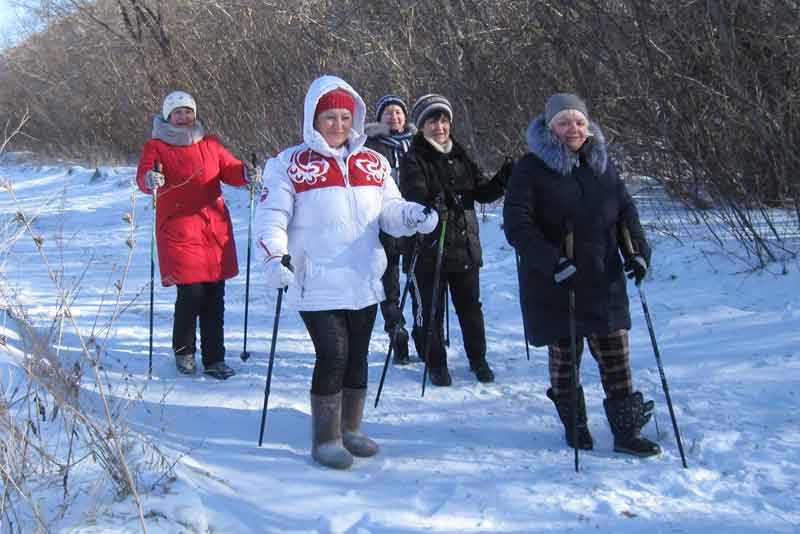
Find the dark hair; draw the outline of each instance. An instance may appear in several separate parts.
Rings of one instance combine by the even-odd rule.
[[[423,127],[429,120],[439,121],[443,117],[447,118],[448,122],[452,122],[449,114],[445,110],[441,109],[435,109],[423,117],[422,124]]]

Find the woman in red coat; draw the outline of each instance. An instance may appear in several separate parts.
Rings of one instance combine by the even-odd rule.
[[[172,341],[178,373],[195,374],[196,330],[198,316],[200,321],[202,362],[207,376],[225,380],[235,372],[223,362],[225,353],[223,330],[225,280],[239,274],[231,219],[221,191],[221,182],[234,186],[242,186],[259,180],[258,170],[250,170],[228,152],[216,137],[205,133],[202,124],[196,118],[196,103],[189,93],[174,91],[165,98],[161,116],[154,116],[152,138],[144,144],[137,172],[137,184],[146,195],[157,189],[156,222],[156,237],[162,286],[177,285]]]

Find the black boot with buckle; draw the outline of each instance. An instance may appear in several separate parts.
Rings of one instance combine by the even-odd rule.
[[[659,445],[647,439],[640,436],[640,431],[650,420],[655,403],[651,400],[644,403],[642,392],[636,392],[620,399],[604,399],[604,406],[614,437],[614,451],[641,457],[647,457],[659,454],[661,450]]]
[[[573,401],[571,392],[563,393],[557,396],[554,394],[552,388],[549,388],[546,394],[555,405],[560,419],[564,425],[566,442],[571,448],[575,448],[573,436],[573,422],[572,418],[573,408]],[[578,402],[577,421],[578,448],[582,450],[592,450],[593,446],[593,439],[589,431],[585,404],[585,400],[582,386],[578,386],[577,398]]]

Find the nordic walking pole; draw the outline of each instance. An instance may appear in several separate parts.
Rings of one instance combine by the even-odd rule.
[[[247,251],[246,284],[244,320],[244,333],[243,350],[240,355],[241,361],[247,361],[251,356],[247,349],[248,314],[249,304],[250,269],[251,263],[252,233],[252,229],[254,214],[254,205],[255,189],[254,184],[250,184],[250,196]],[[251,156],[251,161],[254,168],[257,168],[257,158],[255,152]]]
[[[448,216],[448,210],[444,203],[443,193],[436,197],[436,205],[437,211],[442,214],[440,218],[441,226],[440,234],[438,239],[436,261],[435,265],[433,287],[429,317],[429,321],[425,341],[425,350],[424,348],[425,360],[422,381],[422,391],[421,396],[424,397],[426,383],[428,372],[428,365],[430,361],[430,352],[436,319],[438,295],[441,278],[441,272],[444,250],[444,246]]]
[[[449,305],[449,286],[445,283],[444,297],[445,301],[445,317],[446,329],[445,346],[448,347],[450,346],[450,338]]]
[[[380,381],[375,400],[374,407],[377,408],[389,365],[391,354],[401,327],[403,326],[403,322],[399,322],[392,331],[389,347],[384,364]],[[418,233],[415,239],[410,266],[400,303],[400,309],[401,313],[404,308],[405,302],[408,295],[419,252],[419,246],[422,236]]]
[[[569,320],[570,342],[570,349],[572,368],[572,429],[574,452],[574,461],[575,471],[579,473],[579,461],[578,418],[578,395],[577,391],[578,383],[578,372],[576,338],[575,299],[575,290],[570,288],[568,292],[569,296]],[[574,236],[571,222],[567,221],[567,234],[565,238],[565,252],[566,256],[569,260],[574,261]]]
[[[148,379],[152,378],[153,335],[154,296],[155,253],[156,241],[156,227],[157,221],[156,217],[157,209],[157,193],[158,187],[152,188],[152,210],[153,214],[151,240],[150,255],[150,298],[149,321],[149,352]],[[159,160],[154,160],[153,170],[159,173],[163,170]]]
[[[677,444],[681,457],[683,467],[688,468],[687,462],[685,456],[680,433],[677,422],[659,350],[651,318],[644,291],[640,283],[636,283],[646,321],[648,328],[649,334],[658,368],[664,393],[667,403],[676,439]],[[622,230],[623,238],[627,257],[632,258],[636,253],[628,227],[623,225]]]
[[[525,344],[527,360],[530,361],[530,352],[526,322],[525,321],[524,312],[522,315],[523,331],[525,340]],[[520,257],[519,253],[515,251],[516,265],[517,270],[518,286],[521,291],[520,276]],[[522,301],[520,297],[520,307],[522,312]]]
[[[262,412],[258,445],[260,447],[263,441],[263,436],[265,428],[268,402],[270,391],[276,344],[283,294],[286,288],[278,288],[276,307],[270,351],[264,398]],[[291,257],[287,254],[281,258],[281,264],[292,271],[294,270],[290,262]]]

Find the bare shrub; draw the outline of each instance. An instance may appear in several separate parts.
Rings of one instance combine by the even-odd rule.
[[[204,123],[243,156],[255,150],[263,157],[299,139],[303,95],[310,80],[328,71],[346,77],[371,103],[387,91],[397,91],[411,99],[428,91],[443,92],[455,106],[455,134],[489,173],[500,165],[504,154],[518,157],[526,151],[524,129],[553,91],[575,91],[587,98],[593,116],[603,125],[626,172],[656,179],[712,226],[722,223],[759,266],[798,249],[791,237],[798,224],[797,155],[794,147],[800,135],[798,8],[787,0],[680,2],[639,2],[632,0],[565,0],[561,2],[510,0],[444,0],[437,2],[409,2],[401,0],[305,0],[269,2],[258,0],[50,0],[36,3],[48,27],[3,54],[0,71],[0,117],[16,117],[18,101],[30,102],[35,112],[28,132],[53,151],[80,156],[99,144],[132,159],[148,136],[150,121],[166,91],[179,88],[196,94]],[[775,222],[771,209],[792,209],[796,215],[789,226]]]
[[[117,498],[131,496],[136,505],[142,530],[146,531],[139,491],[171,469],[166,459],[146,437],[134,433],[126,424],[127,408],[137,392],[114,392],[119,398],[112,398],[102,375],[102,362],[109,357],[105,352],[108,337],[126,304],[122,299],[133,251],[134,205],[122,218],[128,225],[128,254],[119,278],[108,289],[102,300],[110,300],[110,314],[105,320],[98,315],[88,334],[80,328],[71,311],[80,287],[81,275],[72,287],[66,287],[62,266],[55,264],[46,251],[45,240],[35,229],[35,215],[28,213],[16,196],[14,183],[1,178],[5,194],[12,198],[17,212],[4,227],[10,235],[1,242],[4,254],[24,239],[31,239],[51,282],[56,300],[49,326],[36,326],[42,319],[33,320],[19,301],[5,270],[0,271],[0,310],[4,331],[0,346],[16,364],[7,367],[9,373],[0,380],[0,478],[3,490],[0,496],[0,530],[12,532],[47,532],[51,523],[62,518],[78,492],[71,474],[92,464],[99,465],[99,475],[109,482]],[[78,358],[60,357],[56,347],[61,345],[64,325],[81,348]],[[62,487],[62,501],[57,509],[42,509],[39,503],[42,490]],[[12,138],[22,132],[24,120],[10,134]],[[93,392],[89,399],[81,400],[80,391]],[[11,139],[7,138],[0,145],[0,155]],[[135,203],[136,195],[131,183],[131,202]]]

